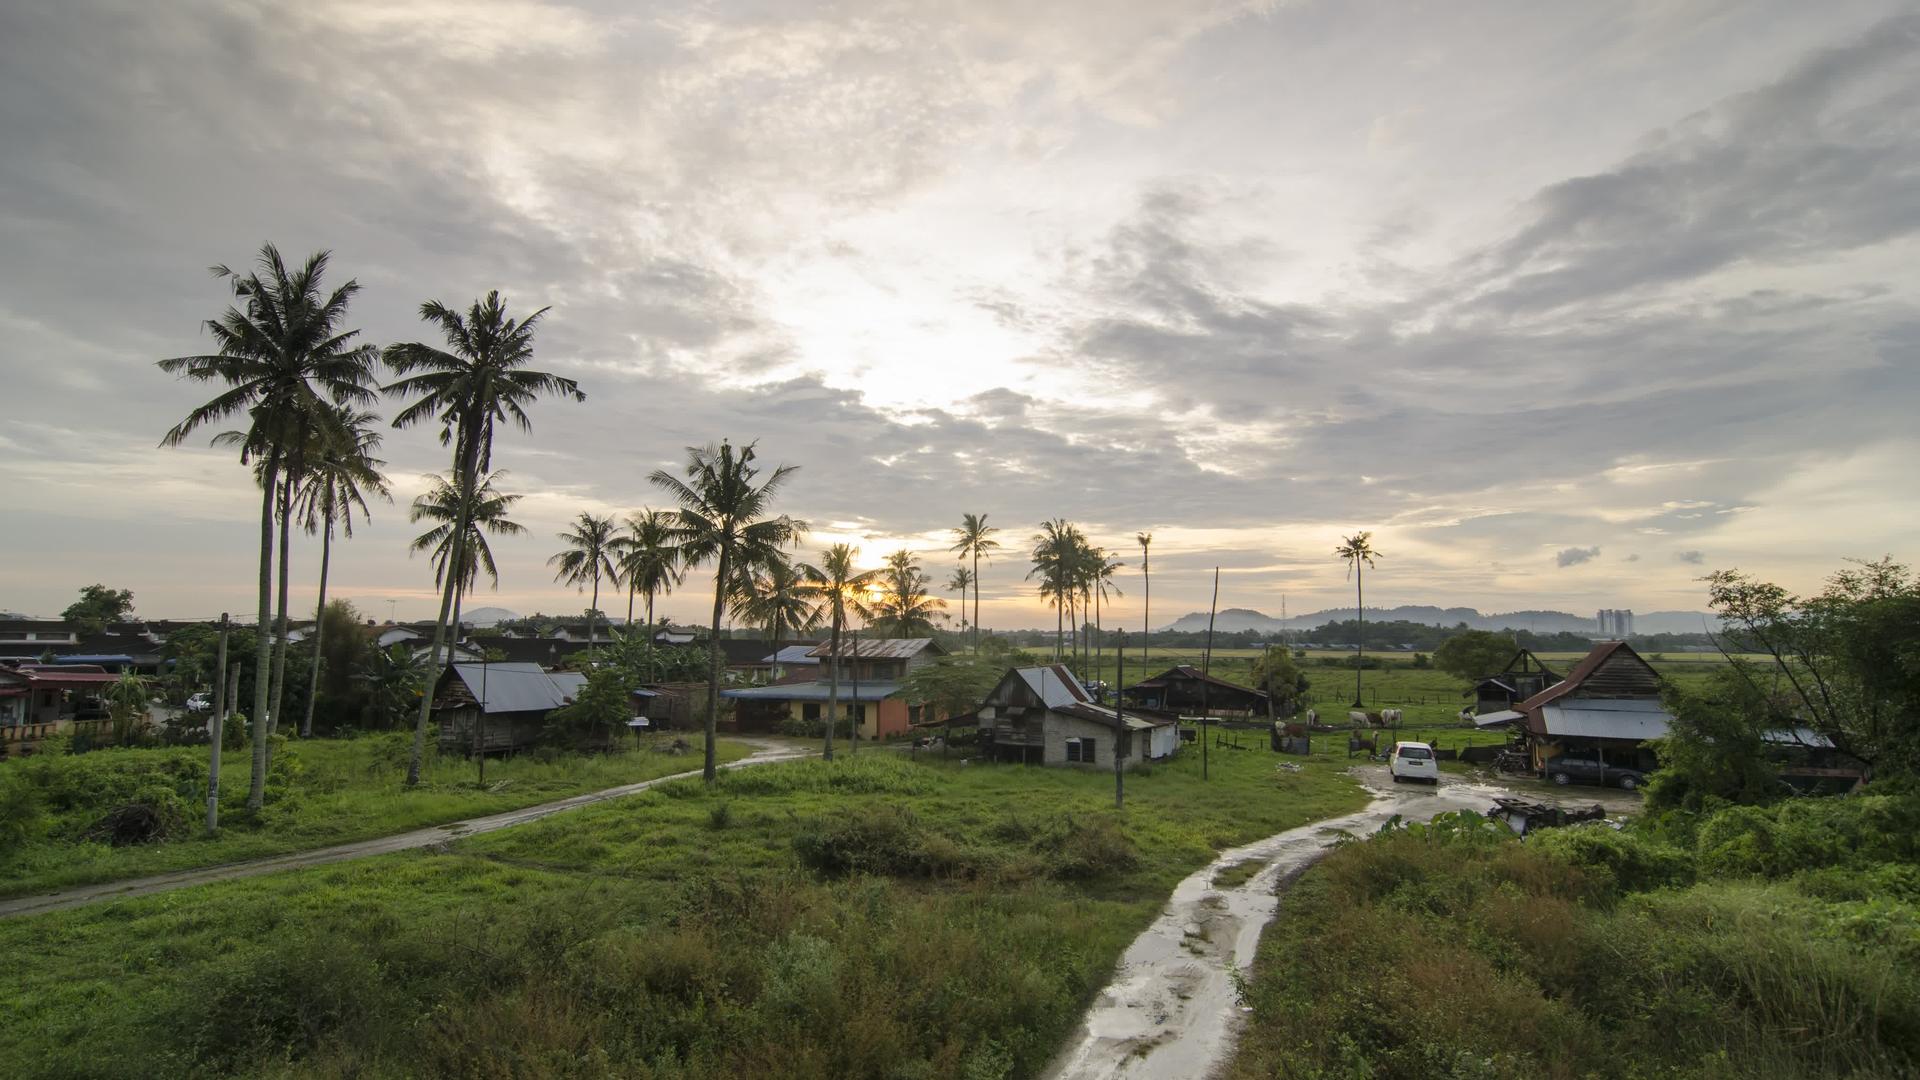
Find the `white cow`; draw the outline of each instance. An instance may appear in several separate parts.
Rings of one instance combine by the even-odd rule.
[[[1350,710],[1348,716],[1350,724],[1357,726],[1368,726],[1373,720],[1366,711],[1362,710]]]
[[[1402,719],[1402,711],[1397,708],[1382,709],[1381,716],[1381,720],[1384,725],[1391,726],[1396,726],[1400,724]]]
[[[1305,722],[1309,725],[1317,725],[1319,721],[1318,715],[1316,710],[1309,708],[1305,715]]]

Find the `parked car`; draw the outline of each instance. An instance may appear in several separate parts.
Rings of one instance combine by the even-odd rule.
[[[1603,786],[1617,786],[1625,790],[1637,790],[1647,782],[1647,773],[1641,769],[1610,765],[1593,757],[1562,756],[1548,761],[1545,773],[1555,784],[1563,786],[1576,783]]]
[[[1397,742],[1393,746],[1388,759],[1390,773],[1395,783],[1411,779],[1428,781],[1437,785],[1438,779],[1437,761],[1430,745],[1418,742]]]
[[[200,713],[210,711],[212,707],[212,702],[209,693],[203,691],[192,694],[188,697],[185,704],[186,710],[190,713]]]

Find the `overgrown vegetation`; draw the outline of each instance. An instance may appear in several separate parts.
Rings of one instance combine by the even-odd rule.
[[[0,895],[14,895],[303,850],[491,813],[698,768],[694,757],[634,749],[590,756],[547,750],[489,763],[487,787],[478,787],[473,763],[457,756],[430,757],[418,788],[401,787],[410,741],[403,732],[347,740],[273,741],[263,811],[245,813],[245,783],[222,783],[221,831],[209,839],[202,830],[207,781],[206,752],[194,749],[106,749],[78,755],[45,752],[0,764]],[[722,760],[738,760],[752,748],[732,741],[722,747]]]
[[[1888,1077],[1912,1075],[1920,1066],[1920,874],[1915,862],[1920,797],[1903,792],[1720,810],[1687,829],[1613,831],[1601,825],[1549,830],[1519,842],[1504,827],[1467,813],[1342,846],[1296,884],[1262,948],[1246,997],[1253,1010],[1233,1076],[1434,1078],[1633,1077]]]
[[[1112,812],[1107,775],[865,752],[833,763],[812,761],[725,771],[711,787],[693,780],[450,846],[0,923],[0,941],[15,969],[0,990],[0,1072],[61,1076],[242,1076],[917,1077],[1001,1078],[1036,1074],[1173,884],[1225,847],[1359,806],[1363,798],[1331,756],[1297,773],[1276,771],[1267,753],[1216,753],[1208,784],[1193,753],[1131,781],[1125,815]]]

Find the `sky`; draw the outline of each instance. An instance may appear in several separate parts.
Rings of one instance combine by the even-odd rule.
[[[468,605],[578,612],[587,602],[545,565],[570,517],[667,505],[647,474],[681,467],[687,445],[756,440],[762,462],[800,465],[777,507],[811,524],[802,555],[847,540],[869,565],[906,546],[944,583],[960,514],[985,512],[1009,549],[983,569],[984,626],[1048,625],[1022,557],[1041,519],[1070,518],[1127,564],[1109,618],[1141,619],[1138,532],[1151,532],[1153,623],[1204,607],[1218,565],[1222,605],[1299,613],[1353,602],[1335,543],[1364,528],[1382,553],[1366,601],[1523,609],[1701,609],[1704,572],[1733,566],[1808,591],[1849,557],[1914,559],[1920,512],[1920,14],[1910,2],[1097,2],[699,3],[68,0],[0,3],[0,534],[0,609],[51,616],[89,581],[133,589],[141,615],[186,618],[252,611],[258,497],[231,451],[156,444],[209,391],[159,372],[156,359],[202,352],[228,295],[206,267],[247,264],[268,240],[292,258],[330,249],[332,280],[359,282],[350,320],[374,344],[436,339],[417,313],[427,299],[461,307],[497,288],[518,314],[544,307],[538,366],[579,379],[586,402],[546,401],[495,446],[528,536],[496,543],[502,582]],[[431,618],[432,570],[407,552],[406,505],[449,460],[430,429],[387,433],[393,493],[334,555],[331,591],[374,617]],[[711,581],[697,573],[659,608],[679,622],[707,622]],[[297,546],[295,605],[312,604],[318,544]]]

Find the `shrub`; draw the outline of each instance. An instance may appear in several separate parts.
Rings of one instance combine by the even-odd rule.
[[[1621,892],[1638,892],[1690,884],[1694,878],[1692,863],[1686,852],[1635,834],[1601,825],[1584,825],[1541,830],[1528,836],[1526,845],[1550,857],[1591,870],[1604,871],[1613,887]]]
[[[42,825],[43,816],[40,792],[21,775],[0,775],[0,856],[4,856],[25,845],[38,836]]]
[[[1114,818],[1106,816],[1076,818],[1065,815],[1056,827],[1040,837],[1033,846],[1045,857],[1048,875],[1064,881],[1089,881],[1124,873],[1138,867],[1140,859],[1136,846]]]
[[[888,805],[864,814],[843,819],[818,818],[794,837],[793,846],[802,863],[819,872],[837,876],[859,873],[906,877],[932,876],[924,848],[922,827],[909,809]]]

